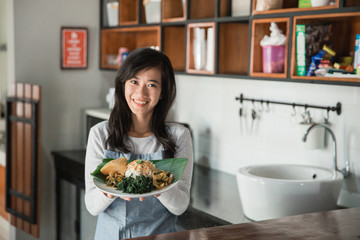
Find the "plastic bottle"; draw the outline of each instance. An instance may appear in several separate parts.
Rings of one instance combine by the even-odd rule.
[[[357,34],[356,37],[355,46],[354,59],[353,63],[354,65],[353,64],[354,69],[357,69],[357,67],[360,63],[360,34]]]

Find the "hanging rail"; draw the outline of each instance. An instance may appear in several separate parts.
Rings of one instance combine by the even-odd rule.
[[[339,116],[341,113],[341,103],[339,102],[335,105],[337,106],[330,107],[332,106],[322,106],[306,104],[293,103],[287,102],[274,101],[261,99],[250,98],[246,98],[242,95],[244,94],[240,94],[240,97],[236,97],[235,100],[239,100],[241,104],[243,101],[260,102],[262,105],[263,103],[270,104],[276,104],[293,106],[293,108],[298,107],[304,107],[305,109],[310,108],[314,108],[327,110],[328,112],[331,111],[335,111]]]

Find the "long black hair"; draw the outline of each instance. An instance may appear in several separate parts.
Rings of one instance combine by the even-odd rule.
[[[162,52],[149,48],[139,48],[130,53],[119,69],[115,81],[115,100],[114,107],[110,115],[108,126],[108,134],[107,143],[110,149],[117,150],[126,153],[130,152],[129,145],[126,144],[127,141],[131,141],[128,137],[128,133],[130,129],[132,121],[132,113],[125,99],[125,85],[126,81],[136,76],[138,72],[146,69],[155,68],[161,69],[161,83],[162,89],[161,94],[161,98],[155,107],[150,122],[150,129],[156,138],[162,145],[168,157],[172,157],[174,154],[176,149],[176,145],[166,128],[165,121],[167,115],[174,101],[176,94],[176,88],[174,72],[169,58]]]

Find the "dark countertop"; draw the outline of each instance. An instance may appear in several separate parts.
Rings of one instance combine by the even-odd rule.
[[[144,239],[149,240],[161,240],[165,239],[180,240],[192,239],[211,240],[244,239],[248,240],[269,239],[275,240],[280,239],[295,239],[299,240],[303,239],[310,240],[308,239],[341,240],[360,239],[360,208],[344,209],[293,216],[269,220],[263,221],[214,227],[198,229],[186,231],[136,238],[132,238],[138,240]]]
[[[242,208],[236,180],[236,176],[230,174],[205,167],[196,164],[194,165],[193,178],[191,192],[191,199],[190,206],[197,209],[222,219],[231,223],[238,223],[249,222],[249,220],[244,216]]]

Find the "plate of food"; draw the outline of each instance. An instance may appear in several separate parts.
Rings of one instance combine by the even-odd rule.
[[[160,194],[174,187],[181,178],[187,163],[188,159],[184,158],[175,158],[156,160],[144,160],[140,159],[132,160],[128,160],[125,158],[113,159],[109,158],[105,158],[91,174],[95,185],[98,188],[104,192],[119,197],[128,197],[132,198],[147,197],[154,195]]]

